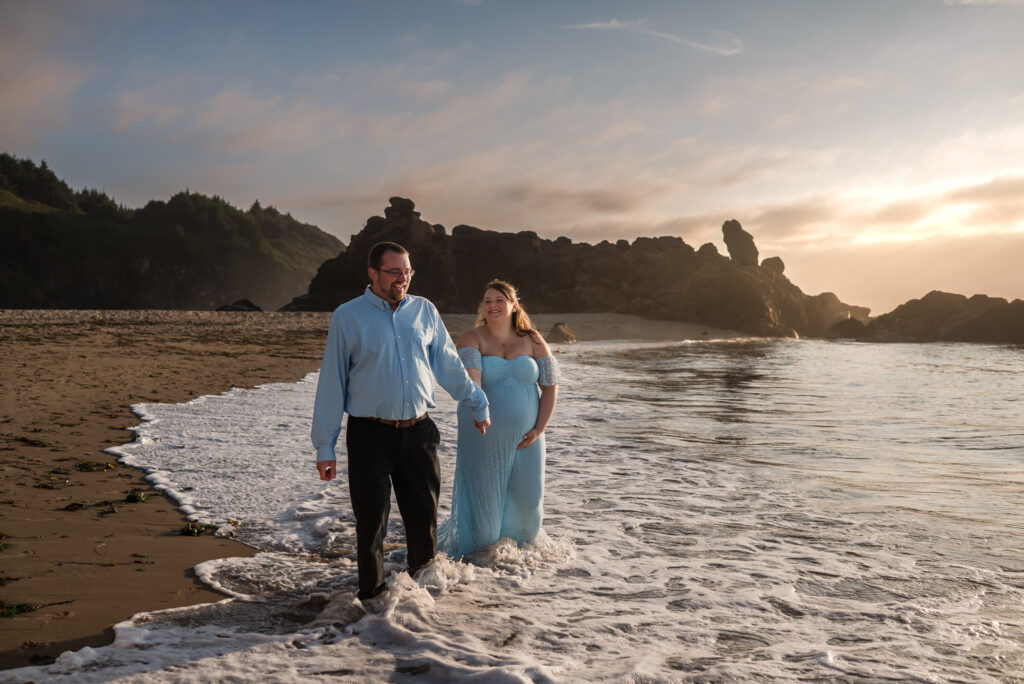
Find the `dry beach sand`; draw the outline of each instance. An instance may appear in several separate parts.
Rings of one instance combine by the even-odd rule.
[[[50,661],[65,650],[111,643],[113,625],[139,612],[220,600],[224,597],[194,580],[191,567],[212,558],[253,554],[254,550],[224,537],[181,535],[187,522],[172,504],[146,485],[141,471],[120,464],[102,449],[132,441],[131,427],[140,423],[129,408],[134,403],[180,403],[202,395],[273,382],[293,382],[319,367],[329,314],[321,313],[132,311],[0,311],[0,610],[0,669]],[[556,322],[565,322],[581,341],[617,339],[680,340],[735,335],[702,326],[612,314],[545,314],[532,317],[545,335]],[[472,315],[444,316],[453,337],[473,324]],[[316,476],[311,451],[295,458],[309,458],[311,486]]]

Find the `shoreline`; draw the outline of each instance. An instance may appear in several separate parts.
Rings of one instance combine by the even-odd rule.
[[[40,607],[0,619],[0,670],[48,662],[64,651],[112,643],[113,625],[139,612],[221,600],[226,597],[200,583],[191,572],[194,565],[213,558],[253,555],[256,550],[228,538],[180,535],[186,516],[145,482],[144,471],[127,466],[102,450],[134,441],[132,429],[142,421],[129,408],[136,403],[181,403],[202,395],[273,382],[293,382],[319,367],[329,315],[232,312],[14,310],[0,312],[0,374],[3,378],[3,411],[0,417],[0,515],[0,597],[6,610],[16,612],[27,604]],[[126,499],[137,489],[147,500],[130,504]]]
[[[188,521],[179,510],[144,481],[145,472],[122,464],[102,450],[134,441],[132,429],[142,421],[130,409],[137,403],[182,403],[196,397],[276,382],[296,382],[319,368],[330,313],[131,310],[0,310],[0,375],[3,379],[3,411],[0,417],[0,543],[0,601],[15,616],[0,618],[0,670],[50,662],[63,651],[112,643],[113,625],[137,613],[222,600],[224,596],[197,581],[191,568],[213,558],[254,555],[256,550],[228,538],[179,534]],[[620,339],[676,340],[736,337],[736,333],[691,324],[652,320],[620,314],[537,314],[530,317],[545,336],[555,323],[564,322],[581,341]],[[473,314],[444,314],[443,319],[454,337],[474,323]],[[310,455],[311,488],[315,476]]]

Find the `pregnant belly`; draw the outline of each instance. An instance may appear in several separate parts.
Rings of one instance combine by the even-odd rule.
[[[539,403],[536,385],[526,385],[510,383],[502,383],[496,386],[484,388],[488,399],[492,426],[488,430],[488,436],[492,431],[500,433],[511,431],[520,436],[535,425]],[[465,417],[472,420],[467,408],[463,403],[459,411],[465,410]]]

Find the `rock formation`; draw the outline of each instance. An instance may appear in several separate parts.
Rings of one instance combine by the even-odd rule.
[[[826,337],[833,339],[862,339],[867,335],[867,325],[860,320],[854,318],[850,318],[836,323],[826,332]]]
[[[731,260],[742,266],[758,266],[758,251],[754,243],[753,237],[743,229],[739,222],[734,219],[725,222],[722,227],[724,241],[729,252]]]
[[[784,275],[785,267],[784,263],[780,257],[769,257],[762,261],[761,268],[767,275],[774,277],[778,277]]]
[[[842,335],[866,340],[896,342],[963,342],[1024,343],[1024,301],[1018,299],[1008,303],[1007,299],[976,295],[969,298],[963,295],[932,291],[920,299],[912,300],[870,322],[860,334]]]
[[[709,243],[696,250],[678,237],[639,238],[632,242],[574,243],[565,236],[554,240],[541,239],[535,232],[502,233],[459,224],[448,234],[443,226],[424,222],[411,199],[393,197],[383,217],[372,217],[343,253],[323,263],[305,295],[296,298],[284,310],[329,310],[363,292],[368,281],[365,260],[370,247],[383,239],[398,242],[409,250],[416,273],[409,291],[430,298],[443,313],[474,312],[485,284],[494,277],[515,283],[527,308],[534,313],[615,312],[668,320],[686,321],[765,336],[819,336],[839,318],[867,317],[867,309],[842,304],[834,295],[809,297],[785,277],[781,259],[770,258],[759,268],[754,241],[735,220],[726,222],[723,229],[732,257],[723,256]]]
[[[545,338],[548,342],[557,343],[574,343],[578,342],[578,338],[569,328],[564,322],[556,322]]]
[[[241,299],[232,303],[219,306],[216,310],[219,311],[242,311],[259,312],[263,310],[248,299]]]
[[[806,304],[812,327],[817,330],[826,331],[824,336],[831,336],[831,332],[834,326],[851,321],[855,322],[844,326],[843,330],[855,329],[857,323],[863,327],[868,323],[870,310],[865,307],[850,306],[841,302],[835,294],[830,292],[826,292],[809,298]]]

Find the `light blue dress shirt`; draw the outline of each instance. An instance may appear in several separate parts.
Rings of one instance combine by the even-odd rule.
[[[393,312],[388,302],[374,294],[368,286],[364,294],[341,305],[332,314],[315,398],[311,437],[319,461],[336,460],[335,447],[340,434],[343,415],[400,420],[414,418],[435,407],[433,400],[434,378],[457,401],[466,400],[476,421],[490,419],[485,393],[469,378],[435,306],[425,298],[408,294]]]

